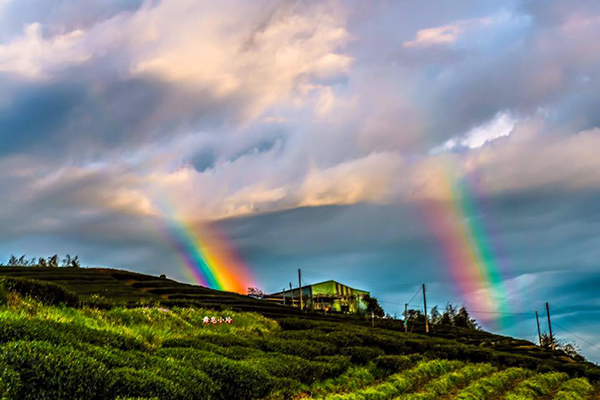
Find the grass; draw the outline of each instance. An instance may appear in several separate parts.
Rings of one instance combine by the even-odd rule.
[[[195,303],[167,304],[139,298],[137,303],[97,299],[98,294],[84,295],[90,290],[69,291],[60,286],[28,281],[10,282],[0,279],[0,397],[4,399],[134,399],[304,399],[492,399],[496,398],[519,399],[537,398],[590,399],[596,391],[589,381],[598,381],[598,371],[586,364],[567,362],[510,352],[511,348],[506,341],[496,350],[475,339],[463,340],[398,332],[393,325],[376,327],[363,326],[360,320],[342,319],[284,318],[270,319],[263,314],[222,308],[214,310]],[[129,287],[147,285],[166,280],[113,270],[110,277]],[[205,323],[205,317],[232,318],[234,323]],[[76,277],[73,282],[94,282],[83,278],[79,271],[70,268],[67,275]],[[477,333],[473,337],[486,337]]]
[[[562,384],[553,399],[556,400],[584,400],[591,399],[594,395],[594,387],[589,383],[587,379],[583,378],[576,378],[567,381]],[[596,398],[600,397],[600,393],[596,393]]]
[[[561,383],[568,379],[568,375],[564,373],[553,372],[553,373],[538,374],[522,382],[512,391],[506,396],[506,400],[525,400],[542,398],[550,395],[558,388]]]
[[[495,373],[487,377],[476,381],[458,393],[456,397],[457,400],[483,400],[495,398],[508,390],[516,383],[532,375],[532,371],[521,368],[508,368],[508,369]]]

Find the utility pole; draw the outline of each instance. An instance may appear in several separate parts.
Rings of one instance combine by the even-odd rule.
[[[405,303],[404,320],[404,325],[405,333],[407,333],[408,321],[408,305],[409,304]]]
[[[299,290],[300,304],[300,309],[302,312],[303,308],[303,303],[302,286],[301,273],[301,269],[298,269]]]
[[[546,302],[547,319],[548,319],[549,332],[551,344],[551,348],[554,352],[555,348],[555,345],[552,331],[551,324],[550,313],[549,308],[549,304],[550,303]]]
[[[291,306],[294,307],[294,298],[293,293],[292,284],[293,283],[289,282],[290,293],[291,299]]]
[[[426,293],[426,287],[424,283],[422,286],[423,296],[424,306],[425,324],[425,330],[427,334],[429,332],[429,328],[427,312]]]
[[[283,305],[286,305],[286,300],[285,293],[286,287],[284,286],[282,290]]]
[[[536,310],[535,312],[537,327],[538,336],[539,342],[540,347],[541,345],[541,338],[540,325],[539,320],[538,313]]]

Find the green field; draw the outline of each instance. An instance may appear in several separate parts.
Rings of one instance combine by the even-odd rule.
[[[480,332],[438,332],[431,336],[399,332],[396,323],[380,321],[374,329],[363,320],[347,318],[327,318],[236,295],[143,275],[113,270],[61,269],[53,271],[38,268],[20,269],[1,268],[0,272],[61,283],[77,294],[52,284],[8,278],[0,279],[0,391],[5,399],[307,399],[593,399],[599,396],[600,369],[592,364],[574,361],[563,354],[547,352],[527,342]],[[206,297],[189,299],[171,298],[185,288]],[[239,304],[234,302],[216,303],[220,299],[240,299]],[[205,323],[204,317],[215,317],[216,323]],[[232,324],[223,321],[232,317]],[[152,291],[162,287],[160,294]]]

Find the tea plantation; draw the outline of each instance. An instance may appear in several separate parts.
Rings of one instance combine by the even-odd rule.
[[[599,399],[600,369],[592,364],[573,360],[563,354],[549,354],[524,341],[515,341],[480,332],[453,338],[449,332],[432,336],[399,332],[393,323],[373,328],[358,320],[326,318],[239,296],[241,306],[234,302],[215,303],[215,307],[201,306],[203,299],[173,299],[133,286],[144,278],[116,279],[113,270],[103,284],[91,278],[99,272],[80,271],[76,280],[48,274],[46,281],[59,281],[61,285],[41,281],[10,277],[0,278],[0,394],[5,399],[580,399]],[[160,281],[168,288],[183,287],[210,295],[211,290],[151,277],[155,289]],[[90,287],[105,288],[114,285],[101,296]],[[14,276],[19,273],[2,268],[0,272]],[[239,295],[214,293],[231,299]],[[247,311],[254,304],[256,313]]]

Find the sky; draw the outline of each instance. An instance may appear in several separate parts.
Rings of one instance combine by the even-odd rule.
[[[122,268],[189,281],[177,250],[165,239],[164,224],[175,218],[192,226],[215,227],[230,241],[262,290],[274,292],[297,280],[297,269],[301,267],[305,284],[332,279],[372,292],[388,313],[401,315],[406,301],[418,308],[421,295],[413,296],[422,283],[427,283],[428,305],[465,304],[487,330],[535,341],[535,310],[543,314],[545,301],[550,303],[554,332],[560,340],[575,341],[591,361],[600,362],[600,201],[600,41],[600,3],[592,0],[504,1],[285,1],[111,0],[84,2],[72,0],[0,0],[0,260],[13,255],[78,254],[84,265]]]

